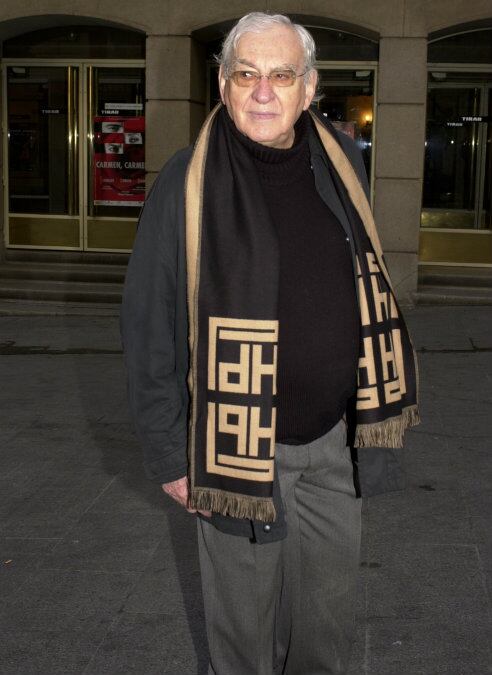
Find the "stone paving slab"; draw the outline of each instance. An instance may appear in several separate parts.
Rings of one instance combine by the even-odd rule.
[[[173,612],[167,613],[124,613],[112,626],[110,631],[84,671],[84,675],[111,675],[115,673],[125,673],[125,675],[154,675],[188,673],[206,674],[206,652],[207,648],[204,634],[187,628],[186,619]],[[203,618],[197,617],[201,623]]]
[[[491,340],[490,320],[491,312],[490,308],[468,306],[454,307],[421,306],[405,310],[405,317],[411,331],[412,340],[416,349],[436,350],[443,349],[471,349],[474,345],[478,348],[491,348]]]
[[[485,675],[492,672],[490,657],[483,643],[489,640],[490,632],[474,619],[455,615],[451,621],[447,618],[427,621],[406,619],[378,620],[368,621],[368,658],[365,672],[380,675],[395,675],[401,673],[415,675]]]
[[[53,350],[75,349],[84,350],[121,350],[121,344],[119,334],[119,325],[117,317],[112,318],[104,317],[42,316],[24,316],[20,317],[0,317],[1,332],[0,346],[12,342],[18,347],[49,348]]]
[[[73,675],[84,672],[87,664],[97,650],[113,622],[111,614],[89,614],[82,616],[63,616],[63,620],[58,622],[52,627],[46,613],[37,614],[39,623],[34,627],[28,626],[24,627],[21,620],[14,615],[11,629],[6,628],[2,633],[2,663],[0,672],[5,674],[40,675]]]
[[[126,402],[126,388],[117,317],[39,316],[0,316],[0,424],[3,432],[0,450],[0,674],[5,675],[206,675],[207,654],[194,517],[178,507],[143,475],[140,452],[130,422]],[[357,635],[349,675],[485,675],[492,672],[491,594],[492,590],[492,467],[490,451],[492,408],[492,337],[489,307],[419,307],[406,313],[420,361],[423,424],[408,434],[405,452],[409,489],[363,502],[363,536],[357,612]]]
[[[487,615],[488,601],[481,569],[481,565],[476,545],[435,545],[408,543],[393,546],[389,552],[387,546],[377,545],[372,546],[371,559],[380,561],[378,567],[374,567],[368,584],[367,619],[386,619],[399,618],[425,621],[443,619],[450,621],[456,616],[474,617],[477,624]],[[483,629],[487,627],[484,621]]]

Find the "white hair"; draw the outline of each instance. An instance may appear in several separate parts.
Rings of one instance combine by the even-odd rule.
[[[316,49],[314,40],[308,30],[301,25],[293,23],[287,16],[279,14],[273,15],[261,12],[251,12],[240,19],[233,27],[223,41],[220,54],[215,58],[223,68],[226,79],[231,75],[236,56],[236,48],[241,37],[247,33],[261,33],[278,26],[284,26],[293,30],[297,35],[300,41],[304,56],[305,81],[307,81],[310,72],[315,69]]]

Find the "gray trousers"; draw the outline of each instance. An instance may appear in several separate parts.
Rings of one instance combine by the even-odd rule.
[[[246,538],[223,533],[202,519],[197,519],[200,561],[207,633],[210,653],[209,675],[341,675],[347,672],[353,636],[357,574],[359,565],[361,518],[361,500],[355,497],[350,451],[346,444],[346,425],[342,419],[328,434],[307,445],[299,446],[276,445],[276,466],[287,519],[288,533],[284,540],[261,545]]]

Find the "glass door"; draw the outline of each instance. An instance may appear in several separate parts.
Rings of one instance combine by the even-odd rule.
[[[430,75],[427,104],[427,116],[423,200],[421,219],[420,261],[426,263],[485,265],[492,263],[492,245],[490,212],[491,170],[491,95],[490,76],[477,74],[449,73],[433,71]]]
[[[84,237],[85,248],[100,250],[127,250],[132,248],[137,218],[145,197],[145,177],[144,70],[135,68],[94,67],[89,66],[86,73],[89,98],[87,102],[88,118],[88,137],[87,190],[85,206],[87,216]]]
[[[19,66],[7,66],[6,75],[8,175],[7,181],[8,245],[38,247],[77,248],[81,246],[78,172],[79,160],[78,137],[78,92],[79,68],[71,66]]]
[[[375,67],[358,66],[347,67],[343,69],[333,67],[327,68],[320,64],[318,72],[319,76],[318,89],[320,96],[315,104],[318,109],[330,119],[336,128],[350,136],[357,144],[361,151],[369,181],[372,185],[372,174],[374,143],[374,96],[376,72]]]
[[[479,215],[479,229],[492,231],[492,138],[492,85],[487,87],[488,113],[487,123],[484,129],[484,134],[485,150],[483,160],[483,167],[482,171],[484,188],[483,191],[483,198]]]
[[[479,124],[476,120],[480,111],[481,87],[434,87],[429,90],[428,98],[423,200],[422,226],[455,229],[473,229],[476,225],[476,209],[479,132]],[[469,121],[465,123],[461,121],[461,116],[465,116]]]
[[[145,197],[144,68],[113,63],[107,65],[83,62],[65,65],[19,63],[5,66],[4,95],[7,102],[4,123],[8,131],[5,143],[5,154],[8,159],[8,172],[5,189],[6,199],[7,246],[14,247],[110,251],[127,251],[132,249],[138,215]]]

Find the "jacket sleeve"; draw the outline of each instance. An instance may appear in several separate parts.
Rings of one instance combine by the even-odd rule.
[[[143,448],[145,472],[148,478],[160,483],[170,482],[186,475],[188,466],[187,455],[187,430],[188,396],[184,372],[179,372],[176,367],[175,323],[178,276],[178,237],[184,214],[183,191],[186,162],[182,152],[171,160],[160,173],[146,201],[139,220],[136,238],[127,270],[120,319],[120,325],[127,369],[129,405],[134,420],[137,436]]]

